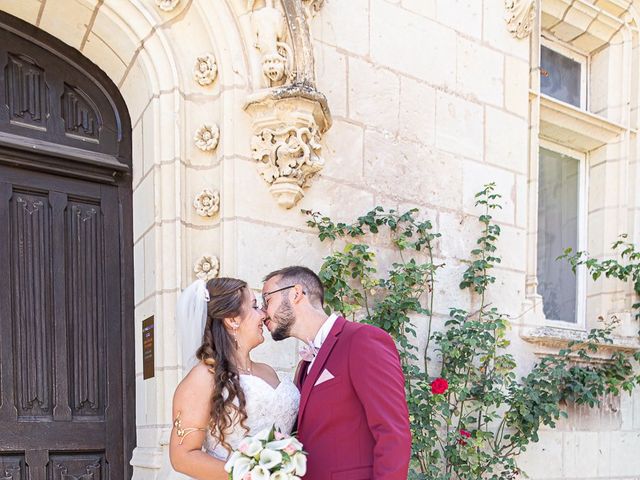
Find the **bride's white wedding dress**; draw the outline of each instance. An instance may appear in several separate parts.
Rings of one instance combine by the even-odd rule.
[[[252,375],[240,375],[240,384],[245,394],[247,418],[245,424],[249,429],[248,433],[241,425],[237,424],[225,435],[225,440],[233,450],[237,449],[242,439],[248,435],[254,435],[263,430],[274,426],[283,433],[289,436],[295,423],[299,408],[300,394],[297,388],[289,378],[283,378],[278,386],[274,388],[260,377]],[[206,436],[204,448],[209,455],[221,460],[226,460],[230,454],[208,430]]]

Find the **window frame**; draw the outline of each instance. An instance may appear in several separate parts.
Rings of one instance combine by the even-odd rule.
[[[590,56],[571,47],[557,39],[545,37],[542,33],[539,47],[540,69],[542,69],[542,48],[543,46],[560,54],[576,62],[580,63],[581,67],[580,90],[580,107],[575,107],[588,112],[589,101],[588,96],[588,79],[590,75]],[[568,105],[574,106],[556,98],[548,95],[540,91],[540,94],[546,95],[556,101]]]
[[[578,183],[578,206],[577,251],[587,251],[588,233],[588,191],[589,154],[565,146],[539,137],[538,142],[538,163],[540,159],[540,149],[544,149],[573,158],[579,162],[578,170],[579,174]],[[544,317],[544,325],[549,326],[574,330],[586,330],[587,272],[585,265],[577,266],[575,274],[576,278],[576,317],[574,322],[552,319]],[[540,188],[538,184],[538,193]]]

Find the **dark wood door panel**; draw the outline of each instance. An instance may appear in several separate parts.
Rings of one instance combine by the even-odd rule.
[[[42,173],[20,174],[20,170],[0,166],[0,243],[8,254],[0,262],[8,279],[0,304],[0,398],[0,452],[25,452],[28,478],[108,478],[108,470],[124,472],[122,353],[120,270],[120,207],[117,187],[58,177]],[[57,454],[41,465],[35,452],[44,449]]]
[[[131,477],[129,461],[135,443],[132,269],[131,152],[131,126],[127,109],[116,85],[81,53],[33,26],[0,11],[0,480],[112,480]]]
[[[107,437],[105,422],[60,422],[56,421],[44,422],[0,422],[0,428],[3,428],[3,432],[0,436],[0,452],[16,452],[41,449],[69,451],[93,451],[105,449]]]

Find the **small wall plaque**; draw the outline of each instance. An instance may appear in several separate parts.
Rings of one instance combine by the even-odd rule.
[[[153,378],[155,375],[154,342],[154,317],[152,316],[143,321],[142,328],[142,344],[143,366],[143,379]]]

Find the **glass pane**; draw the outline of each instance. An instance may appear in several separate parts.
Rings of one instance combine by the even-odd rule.
[[[576,301],[577,281],[575,275],[566,261],[555,260],[568,246],[577,251],[578,237],[579,160],[545,149],[540,149],[539,168],[537,259],[538,292],[543,298],[544,312],[546,319],[576,322]]]
[[[541,92],[559,100],[573,105],[577,107],[581,107],[581,71],[582,65],[578,62],[571,59],[543,46],[541,48]]]

